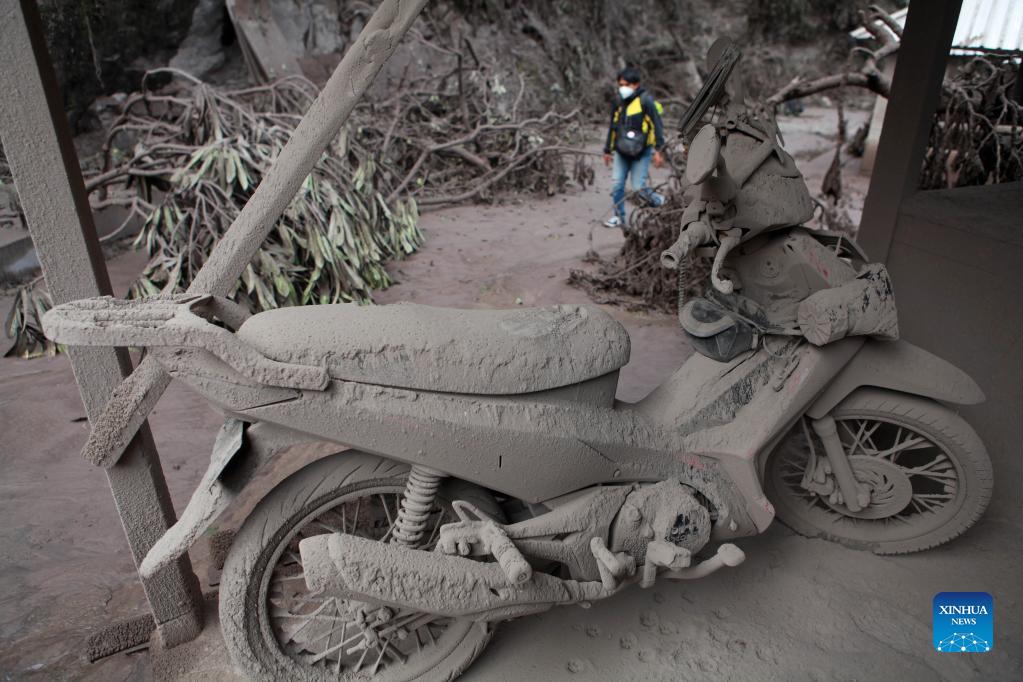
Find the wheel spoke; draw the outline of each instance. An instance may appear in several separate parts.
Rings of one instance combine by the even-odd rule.
[[[895,456],[905,451],[913,449],[920,449],[932,446],[931,443],[922,437],[918,437],[914,439],[909,439],[902,443],[898,443],[890,448],[884,450],[880,450],[870,453],[873,456],[881,458],[894,460]],[[913,446],[923,443],[919,448]]]
[[[861,445],[861,450],[866,454],[872,454],[880,449],[874,442],[874,434],[882,424],[882,422],[877,422],[872,430],[864,436],[864,442],[870,446],[871,450],[868,451],[866,448]]]
[[[431,533],[427,541],[422,547],[427,550],[432,548],[437,537],[440,529],[443,524],[444,516],[443,512],[437,513],[437,520]]]
[[[389,525],[393,526],[394,521],[391,516],[386,500],[382,494],[379,496],[384,509],[385,514]]]
[[[413,613],[403,622],[392,624],[380,631],[380,635],[388,635],[403,627],[407,627],[410,630],[417,630],[438,619],[437,615],[426,613],[418,613]]]
[[[376,489],[342,501],[313,513],[295,527],[290,536],[283,541],[265,589],[264,604],[274,638],[281,652],[302,665],[340,677],[359,672],[370,676],[379,674],[389,666],[401,665],[434,643],[453,621],[432,614],[408,610],[375,609],[368,612],[344,600],[308,591],[298,544],[301,539],[324,533],[347,533],[383,542],[392,537],[397,518],[394,511],[400,509],[400,493]],[[437,516],[432,520],[427,545],[433,545],[449,512],[443,506],[430,511]],[[395,510],[389,506],[393,497]],[[385,522],[386,530],[381,538]]]
[[[340,677],[340,675],[342,664],[342,657],[339,655],[336,662],[335,671],[338,677]],[[343,620],[342,625],[342,630],[339,638],[343,641],[345,638],[347,631],[348,622]]]
[[[362,500],[362,496],[356,499],[356,504],[354,516],[352,524],[352,534],[357,534],[359,527],[359,516]]]
[[[903,468],[907,471],[911,471],[915,473],[932,472],[937,466],[942,466],[941,472],[953,468],[951,462],[944,453],[939,453],[934,459],[927,463],[918,467],[910,468]]]
[[[938,483],[945,484],[958,481],[958,477],[953,464],[944,453],[939,453],[934,459],[927,463],[916,467],[901,467],[903,472],[908,476],[932,480]]]
[[[930,512],[941,510],[946,504],[954,499],[955,495],[951,493],[915,493],[913,500]]]
[[[856,448],[859,447],[866,454],[873,454],[866,452],[863,448],[862,444],[865,438],[873,446],[871,438],[876,430],[881,426],[881,422],[875,422],[873,427],[868,433],[866,430],[869,424],[869,420],[860,420],[860,426],[858,432],[853,436],[854,440],[847,450],[847,454],[851,455],[856,453]],[[846,424],[844,420],[837,422],[843,426],[850,435],[853,435],[851,431]]]
[[[299,574],[279,577],[274,578],[275,583],[282,583],[288,581],[304,580],[304,572]]]
[[[792,482],[798,483],[802,481],[803,475],[803,471],[795,471],[791,472],[782,474],[783,479],[791,483]]]
[[[273,618],[284,619],[292,618],[299,619],[309,619],[314,621],[329,622],[333,623],[338,622],[338,617],[335,615],[324,616],[307,614],[297,614],[278,609],[271,614]]]
[[[897,514],[884,518],[890,519],[892,523],[899,522],[906,525],[911,525],[911,522],[905,518],[903,514]]]
[[[358,673],[361,669],[364,661],[369,652],[369,648],[366,647],[357,662],[352,672]]]
[[[379,654],[370,671],[370,675],[375,675],[384,656],[387,652],[390,645],[390,639],[383,641],[382,645],[378,645],[379,650]]]
[[[332,644],[333,636],[336,628],[331,626],[328,631],[328,635],[325,647],[327,649],[331,648]],[[324,658],[324,666],[325,668],[329,666],[329,662]],[[338,614],[339,610],[336,607],[336,600],[335,602],[335,614]],[[336,624],[336,619],[332,618],[332,619]]]
[[[288,635],[288,640],[284,643],[289,643],[294,641],[295,636],[301,632],[309,625],[313,622],[313,617],[318,615],[327,605],[325,601],[321,606],[316,609],[306,618],[305,622],[302,623]]]
[[[852,441],[846,450],[848,454],[854,454],[868,423],[864,420],[859,420],[859,427],[858,431],[854,433],[846,420],[841,420],[836,423],[852,438]]]
[[[285,552],[285,554],[279,565],[283,566],[300,565],[301,563],[300,555],[296,553],[289,550]]]
[[[342,531],[325,523],[319,520],[317,520],[312,523],[322,528],[328,532],[326,533],[338,533]]]
[[[937,473],[911,473],[910,475],[922,479],[928,480],[945,485],[958,482],[958,476],[954,473],[941,474]]]
[[[935,509],[940,507],[942,505],[937,505],[926,499],[925,498],[915,497],[914,500],[915,501],[922,506],[929,512],[933,512]]]
[[[325,600],[322,598],[310,596],[293,595],[288,598],[289,601],[299,605],[314,604],[322,603]],[[281,606],[275,602],[271,599],[271,602],[276,606]],[[279,596],[277,600],[283,600],[284,596]],[[280,608],[286,608],[285,606]]]

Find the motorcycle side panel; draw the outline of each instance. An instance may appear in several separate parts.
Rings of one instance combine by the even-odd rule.
[[[419,463],[535,503],[593,484],[614,479],[618,463],[583,441],[576,425],[597,413],[614,420],[615,413],[610,407],[602,409],[566,401],[542,402],[516,397],[482,396],[426,392],[340,381],[334,381],[325,392],[304,392],[299,399],[246,410],[243,415],[279,424],[378,455],[413,464]]]
[[[670,476],[691,482],[718,507],[720,524],[735,536],[752,533],[756,526],[745,512],[743,501],[716,460],[695,455],[683,458],[669,455],[684,447],[677,434],[668,433],[640,413],[610,399],[617,376],[609,375],[575,386],[520,396],[481,396],[425,392],[336,381],[324,392],[307,391],[275,401],[259,400],[256,387],[239,386],[229,377],[208,366],[191,376],[182,362],[175,367],[175,377],[184,380],[229,414],[245,420],[305,433],[306,439],[333,442],[410,464],[421,464],[530,502],[541,502],[603,482],[658,481]],[[716,377],[728,366],[717,363],[707,367]]]
[[[880,341],[868,339],[853,361],[842,371],[807,411],[807,415],[815,419],[825,416],[847,396],[862,385],[893,390],[956,404],[977,404],[986,400],[983,391],[970,376],[950,363],[906,341]]]
[[[666,457],[697,463],[692,453],[700,453],[702,461],[709,458],[719,463],[739,493],[758,531],[764,531],[775,514],[761,487],[757,463],[804,413],[805,409],[854,356],[862,344],[862,339],[849,337],[821,349],[803,343],[787,356],[784,351],[776,355],[762,350],[726,365],[695,355],[673,376],[635,407],[680,436],[681,444]],[[728,368],[716,381],[700,383],[695,378],[706,371],[707,363]]]
[[[174,376],[189,383],[230,414],[245,420],[264,422],[410,464],[421,464],[535,504],[597,484],[677,478],[697,488],[711,500],[717,512],[715,538],[734,537],[763,530],[773,519],[773,509],[762,493],[756,467],[757,455],[790,427],[863,343],[850,338],[819,349],[802,345],[788,355],[760,350],[723,364],[695,354],[665,383],[639,404],[609,403],[611,376],[592,381],[606,383],[591,389],[583,385],[518,396],[484,396],[418,391],[334,380],[326,390],[263,394],[257,386],[238,386],[236,377],[208,364],[192,375],[184,362],[175,363]]]

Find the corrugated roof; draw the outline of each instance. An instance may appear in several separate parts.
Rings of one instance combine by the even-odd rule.
[[[956,55],[970,55],[994,52],[1023,54],[1023,0],[963,0],[962,7],[953,40],[951,54]],[[871,37],[868,31],[862,27],[849,34],[857,40],[865,40]],[[891,15],[900,26],[904,26],[907,8],[895,12]]]

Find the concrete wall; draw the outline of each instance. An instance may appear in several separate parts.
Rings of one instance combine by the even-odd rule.
[[[967,370],[988,395],[986,404],[963,408],[962,413],[980,433],[991,454],[999,480],[1017,480],[1023,469],[1020,445],[1023,440],[1023,232],[1023,182],[999,185],[919,192],[902,203],[887,262],[893,277],[903,337]]]

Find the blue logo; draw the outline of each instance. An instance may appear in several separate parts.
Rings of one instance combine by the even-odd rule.
[[[963,653],[983,653],[991,650],[994,646],[993,633],[993,600],[990,594],[985,592],[942,592],[934,596],[933,603],[933,645],[938,652]]]

